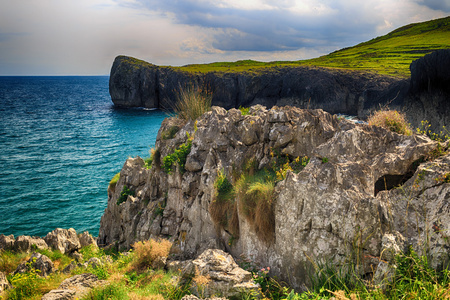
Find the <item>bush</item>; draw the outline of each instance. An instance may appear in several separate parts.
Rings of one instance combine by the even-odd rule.
[[[29,298],[38,294],[39,292],[38,287],[44,282],[44,278],[39,276],[39,271],[38,271],[32,267],[30,267],[28,272],[24,273],[19,273],[14,275],[9,278],[10,283],[12,284],[14,288],[10,290],[8,290],[7,295],[7,299],[19,300]]]
[[[160,257],[168,257],[172,244],[169,240],[161,239],[159,242],[153,239],[149,239],[151,240],[137,242],[131,246],[134,248],[134,255],[132,263],[132,269],[137,271],[141,271],[152,266],[153,261]]]
[[[191,150],[192,144],[192,139],[188,138],[187,142],[181,145],[176,149],[175,149],[173,153],[168,155],[163,158],[163,167],[166,173],[170,174],[172,173],[174,169],[174,165],[176,164],[180,167],[180,172],[182,175],[185,171],[185,165],[187,158],[187,157]]]
[[[180,88],[177,101],[174,107],[174,111],[177,113],[179,118],[187,121],[196,119],[211,109],[212,98],[212,94],[206,91],[200,89],[196,90],[192,88],[182,89]]]
[[[395,110],[390,110],[384,109],[386,110],[375,111],[368,119],[368,124],[385,128],[393,132],[405,135],[411,135],[412,132],[409,123],[407,123],[405,114],[399,112]]]
[[[133,196],[135,195],[134,191],[130,190],[125,184],[123,188],[123,189],[120,195],[120,196],[117,201],[117,205],[119,205],[127,200],[127,199],[129,195]]]
[[[105,300],[110,299],[123,300],[127,300],[129,299],[127,290],[125,286],[118,284],[113,284],[105,286],[97,288],[96,288],[90,291],[88,295],[82,298],[84,300]]]

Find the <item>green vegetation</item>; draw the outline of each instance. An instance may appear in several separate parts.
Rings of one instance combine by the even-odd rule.
[[[206,73],[210,72],[223,73],[245,72],[249,73],[269,71],[274,72],[279,67],[292,67],[304,65],[305,66],[335,68],[349,70],[357,70],[373,72],[379,74],[388,75],[398,77],[408,77],[410,73],[408,68],[411,62],[433,51],[440,49],[446,49],[450,48],[450,17],[446,17],[421,23],[411,24],[404,26],[393,31],[388,34],[357,45],[352,47],[342,49],[321,57],[308,60],[298,61],[278,61],[265,63],[251,60],[244,60],[233,62],[219,62],[208,64],[195,64],[173,69],[194,73]]]
[[[190,152],[192,145],[192,139],[188,137],[188,140],[184,143],[180,145],[177,149],[175,149],[173,153],[168,155],[163,158],[163,169],[164,169],[166,173],[170,174],[173,172],[175,164],[179,165],[179,170],[182,175],[185,171],[185,165],[187,157]]]
[[[206,88],[205,90],[199,89],[195,90],[194,88],[190,87],[190,88],[180,89],[177,101],[173,108],[175,112],[179,118],[187,121],[191,120],[195,120],[206,112],[211,110],[212,95]]]
[[[241,112],[242,116],[248,115],[249,113],[250,107],[244,107],[240,106],[239,109]]]
[[[160,157],[160,153],[159,149],[155,149],[151,148],[150,151],[150,157],[144,159],[144,167],[147,169],[151,169],[153,161],[155,161],[158,165],[159,163]]]
[[[382,109],[384,110],[375,111],[368,119],[368,124],[370,125],[379,126],[387,129],[393,132],[406,135],[411,135],[412,131],[410,127],[406,120],[406,115],[395,110]]]
[[[130,190],[125,184],[124,186],[121,193],[119,198],[117,200],[117,205],[119,205],[127,200],[127,199],[129,195],[134,196],[134,191]]]
[[[293,159],[286,155],[281,155],[277,149],[273,149],[270,153],[272,160],[269,167],[258,170],[256,161],[252,160],[247,161],[241,173],[234,172],[234,183],[228,179],[224,171],[219,171],[214,183],[215,191],[215,195],[212,202],[209,207],[211,217],[217,226],[225,229],[233,235],[229,244],[231,246],[233,240],[239,237],[239,224],[238,207],[245,217],[254,231],[261,240],[268,244],[272,243],[274,235],[275,217],[274,219],[273,203],[275,187],[277,182],[285,179],[288,171],[299,173],[308,163],[310,159],[306,156],[302,158],[298,157]]]
[[[120,172],[118,172],[118,173],[114,175],[114,176],[111,180],[109,184],[109,188],[114,191],[117,183],[120,178]]]
[[[428,136],[431,139],[440,142],[444,142],[448,140],[450,140],[450,133],[448,129],[444,126],[443,126],[442,130],[438,133],[433,132],[430,130],[431,124],[426,120],[425,120],[421,122],[421,126],[420,127],[416,129],[416,133]]]

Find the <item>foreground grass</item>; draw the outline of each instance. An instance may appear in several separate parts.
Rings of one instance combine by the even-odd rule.
[[[287,299],[291,300],[324,299],[450,299],[450,273],[448,268],[438,271],[431,269],[426,258],[418,256],[411,248],[407,253],[397,256],[396,265],[390,280],[386,280],[377,286],[372,280],[364,280],[357,276],[353,265],[335,266],[326,263],[315,265],[315,271],[310,274],[311,287],[307,292],[297,293],[283,283],[269,276],[270,268],[257,269],[251,261],[245,260],[240,261],[242,267],[247,269],[253,273],[254,281],[261,286],[260,292],[263,296],[254,294],[244,294],[233,299]],[[189,293],[190,281],[181,282],[179,274],[152,268],[152,264],[158,257],[167,255],[170,245],[167,241],[157,242],[152,240],[135,244],[135,250],[125,254],[113,253],[112,262],[99,267],[77,268],[68,274],[60,272],[72,259],[55,251],[45,251],[45,254],[53,259],[59,272],[54,273],[45,278],[40,277],[33,270],[20,276],[8,274],[8,279],[16,286],[0,296],[0,299],[40,299],[42,295],[58,287],[62,281],[76,274],[91,272],[107,283],[92,290],[83,299],[87,300],[112,299],[136,300],[143,299],[180,299]],[[11,272],[12,266],[26,260],[29,256],[19,253],[14,253],[7,251],[0,251],[0,272]],[[85,259],[92,257],[106,257],[105,252],[89,247],[82,250]]]
[[[450,17],[419,23],[406,25],[393,31],[388,34],[357,45],[352,47],[342,49],[321,57],[308,60],[290,61],[261,62],[250,60],[243,60],[235,62],[221,62],[206,64],[196,64],[175,68],[182,71],[198,73],[206,73],[211,72],[222,73],[245,72],[255,73],[267,71],[269,68],[272,73],[276,67],[286,67],[305,66],[335,68],[355,71],[367,71],[383,75],[388,75],[402,78],[410,76],[409,67],[411,62],[427,54],[439,49],[446,49],[450,48]]]

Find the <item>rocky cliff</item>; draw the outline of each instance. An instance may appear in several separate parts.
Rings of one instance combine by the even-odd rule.
[[[298,289],[307,283],[307,275],[314,263],[327,261],[336,264],[352,261],[356,263],[361,275],[373,275],[381,263],[393,260],[393,254],[411,245],[420,253],[427,253],[434,267],[439,267],[448,262],[450,226],[450,164],[449,143],[441,145],[420,135],[404,136],[376,127],[356,124],[320,110],[304,110],[293,107],[274,107],[269,110],[261,106],[253,106],[246,116],[240,110],[215,107],[196,121],[183,124],[177,119],[166,119],[161,126],[156,143],[156,149],[150,169],[145,168],[145,162],[139,157],[127,159],[121,171],[119,181],[108,189],[108,205],[102,218],[98,241],[102,245],[112,244],[120,248],[127,248],[136,241],[161,236],[171,239],[176,246],[173,251],[188,259],[208,248],[219,248],[238,256],[242,255],[262,266],[270,266],[272,273]],[[219,196],[225,182],[242,187],[242,177],[249,178],[270,170],[279,171],[274,187],[261,212],[258,193],[248,204],[245,196],[255,191],[246,186],[223,202]],[[181,152],[188,155],[178,165],[169,163],[177,155],[182,156]]]
[[[191,73],[168,67],[159,67],[127,56],[118,56],[113,63],[110,78],[110,92],[113,103],[118,106],[124,107],[171,108],[177,97],[177,91],[188,86],[199,87],[206,87],[213,92],[213,104],[227,109],[261,104],[267,107],[289,105],[304,108],[319,108],[333,114],[340,113],[366,118],[373,110],[388,104],[393,108],[407,111],[408,117],[414,126],[419,126],[421,120],[429,120],[436,131],[444,125],[449,124],[449,103],[450,93],[448,89],[450,85],[450,50],[439,50],[420,59],[411,65],[411,80],[375,75],[371,73],[301,66],[295,67],[275,67],[245,72],[227,72]]]

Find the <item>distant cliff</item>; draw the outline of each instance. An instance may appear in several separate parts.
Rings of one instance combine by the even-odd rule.
[[[448,87],[450,83],[450,49],[434,52],[412,63],[411,68],[411,80],[378,75],[372,73],[302,66],[292,67],[273,67],[241,72],[217,72],[201,73],[187,72],[171,67],[161,67],[130,57],[118,56],[112,66],[110,80],[110,92],[113,103],[117,106],[124,107],[170,108],[176,100],[178,89],[188,87],[206,87],[213,92],[213,104],[227,109],[260,104],[270,107],[288,105],[304,108],[319,108],[333,114],[340,113],[366,118],[371,111],[385,105],[406,111],[408,117],[414,126],[418,126],[421,120],[428,119],[436,130],[443,125],[449,124],[450,94]]]

